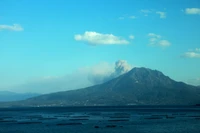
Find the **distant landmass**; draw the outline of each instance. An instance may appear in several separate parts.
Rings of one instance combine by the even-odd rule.
[[[35,93],[18,93],[7,91],[0,91],[0,102],[11,101],[15,101],[24,100],[32,97],[39,96],[39,94]]]
[[[0,105],[5,106],[31,106],[35,107],[46,106],[96,106],[119,105],[195,105],[200,103],[200,88],[195,86],[189,85],[182,82],[178,82],[173,80],[159,71],[146,68],[134,68],[128,72],[120,76],[102,84],[80,89],[68,91],[53,93],[30,98],[29,99],[17,102],[9,102]]]

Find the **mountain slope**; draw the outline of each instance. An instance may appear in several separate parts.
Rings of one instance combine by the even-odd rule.
[[[93,86],[86,88],[75,90],[68,91],[49,94],[36,97],[24,101],[13,103],[11,104],[18,106],[22,105],[25,106],[68,106],[75,105],[79,106],[88,105],[194,105],[200,102],[200,89],[194,86],[188,85],[182,82],[177,82],[164,75],[164,74],[158,71],[145,68],[133,68],[131,71],[107,82],[102,84]]]

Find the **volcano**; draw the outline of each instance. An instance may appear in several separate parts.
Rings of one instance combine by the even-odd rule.
[[[173,80],[159,71],[141,67],[142,68],[134,68],[128,72],[122,75],[107,82],[97,85],[85,88],[48,94],[35,97],[25,100],[16,102],[8,103],[5,105],[20,106],[32,106],[30,107],[39,106],[106,106],[129,105],[195,105],[200,103],[200,91],[199,87],[194,86]]]

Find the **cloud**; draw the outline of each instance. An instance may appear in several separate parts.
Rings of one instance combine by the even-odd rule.
[[[128,18],[132,19],[136,19],[136,16],[131,16]]]
[[[200,48],[197,48],[193,49],[189,49],[188,51],[181,55],[181,57],[186,58],[200,58]]]
[[[116,45],[116,44],[120,45],[124,44],[128,44],[130,43],[126,40],[122,38],[115,36],[112,34],[104,34],[91,31],[86,31],[85,33],[81,35],[81,34],[74,35],[76,36],[74,37],[76,41],[82,41],[89,44],[90,45]]]
[[[200,52],[200,48],[195,48],[196,53],[197,52]]]
[[[127,19],[136,19],[137,17],[133,15],[131,16],[130,16],[126,14],[126,15],[119,17],[118,19],[122,20]]]
[[[123,17],[119,17],[120,20],[126,19]]]
[[[156,14],[159,14],[161,19],[167,18],[166,17],[166,13],[165,12],[157,11]]]
[[[200,53],[194,52],[186,52],[180,57],[189,58],[200,58]]]
[[[200,15],[200,8],[186,8],[185,11],[186,14],[191,15],[196,15],[194,14]]]
[[[159,38],[157,39],[161,38],[161,35],[158,35],[154,33],[149,33],[148,36],[154,38]]]
[[[157,11],[153,10],[149,10],[145,9],[146,10],[143,9],[139,11],[141,12],[145,15],[143,16],[147,16],[152,13],[156,13],[156,14],[160,15],[161,20],[162,19],[165,19],[166,17],[166,12]]]
[[[17,24],[12,24],[14,25],[0,25],[0,30],[4,30],[17,31],[23,31],[23,27],[22,29],[21,25]]]
[[[142,11],[140,12],[147,14],[147,13],[151,13],[152,11],[151,10],[143,9],[139,11]]]
[[[149,45],[154,46],[156,46],[167,47],[171,45],[171,43],[167,40],[162,39],[162,36],[160,35],[158,35],[154,33],[150,33],[148,34],[149,40]]]
[[[116,77],[127,72],[132,68],[131,65],[126,62],[128,61],[123,60],[119,60],[114,63],[102,62],[101,62],[93,66],[87,67],[82,67],[78,69],[70,74],[68,74],[61,76],[48,76],[40,77],[36,79],[33,79],[28,82],[24,84],[8,88],[7,90],[9,90],[15,92],[19,92],[23,93],[26,92],[47,93],[62,91],[72,90],[77,89],[88,87],[94,85],[103,83]]]
[[[169,41],[167,40],[161,40],[160,42],[159,40],[159,45],[162,46],[167,47],[165,46],[170,46],[171,45]]]
[[[147,15],[153,12],[151,10],[143,9],[139,11],[141,12],[145,15],[143,16],[149,16]]]
[[[134,35],[130,35],[129,38],[130,39],[132,40],[136,38],[135,37]]]

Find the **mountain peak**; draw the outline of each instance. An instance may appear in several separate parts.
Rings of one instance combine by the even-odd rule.
[[[157,70],[152,70],[148,68],[140,67],[136,67],[134,68],[124,75],[126,79],[127,78],[131,78],[129,79],[133,81],[133,82],[135,81],[137,83],[143,84],[149,88],[149,87],[162,86],[170,86],[172,85],[174,81],[167,76],[166,76],[161,72]]]
[[[133,73],[140,73],[138,74],[146,73],[150,74],[151,73],[157,74],[164,75],[163,73],[157,70],[153,70],[148,68],[142,67],[135,67],[133,68],[128,72]]]

